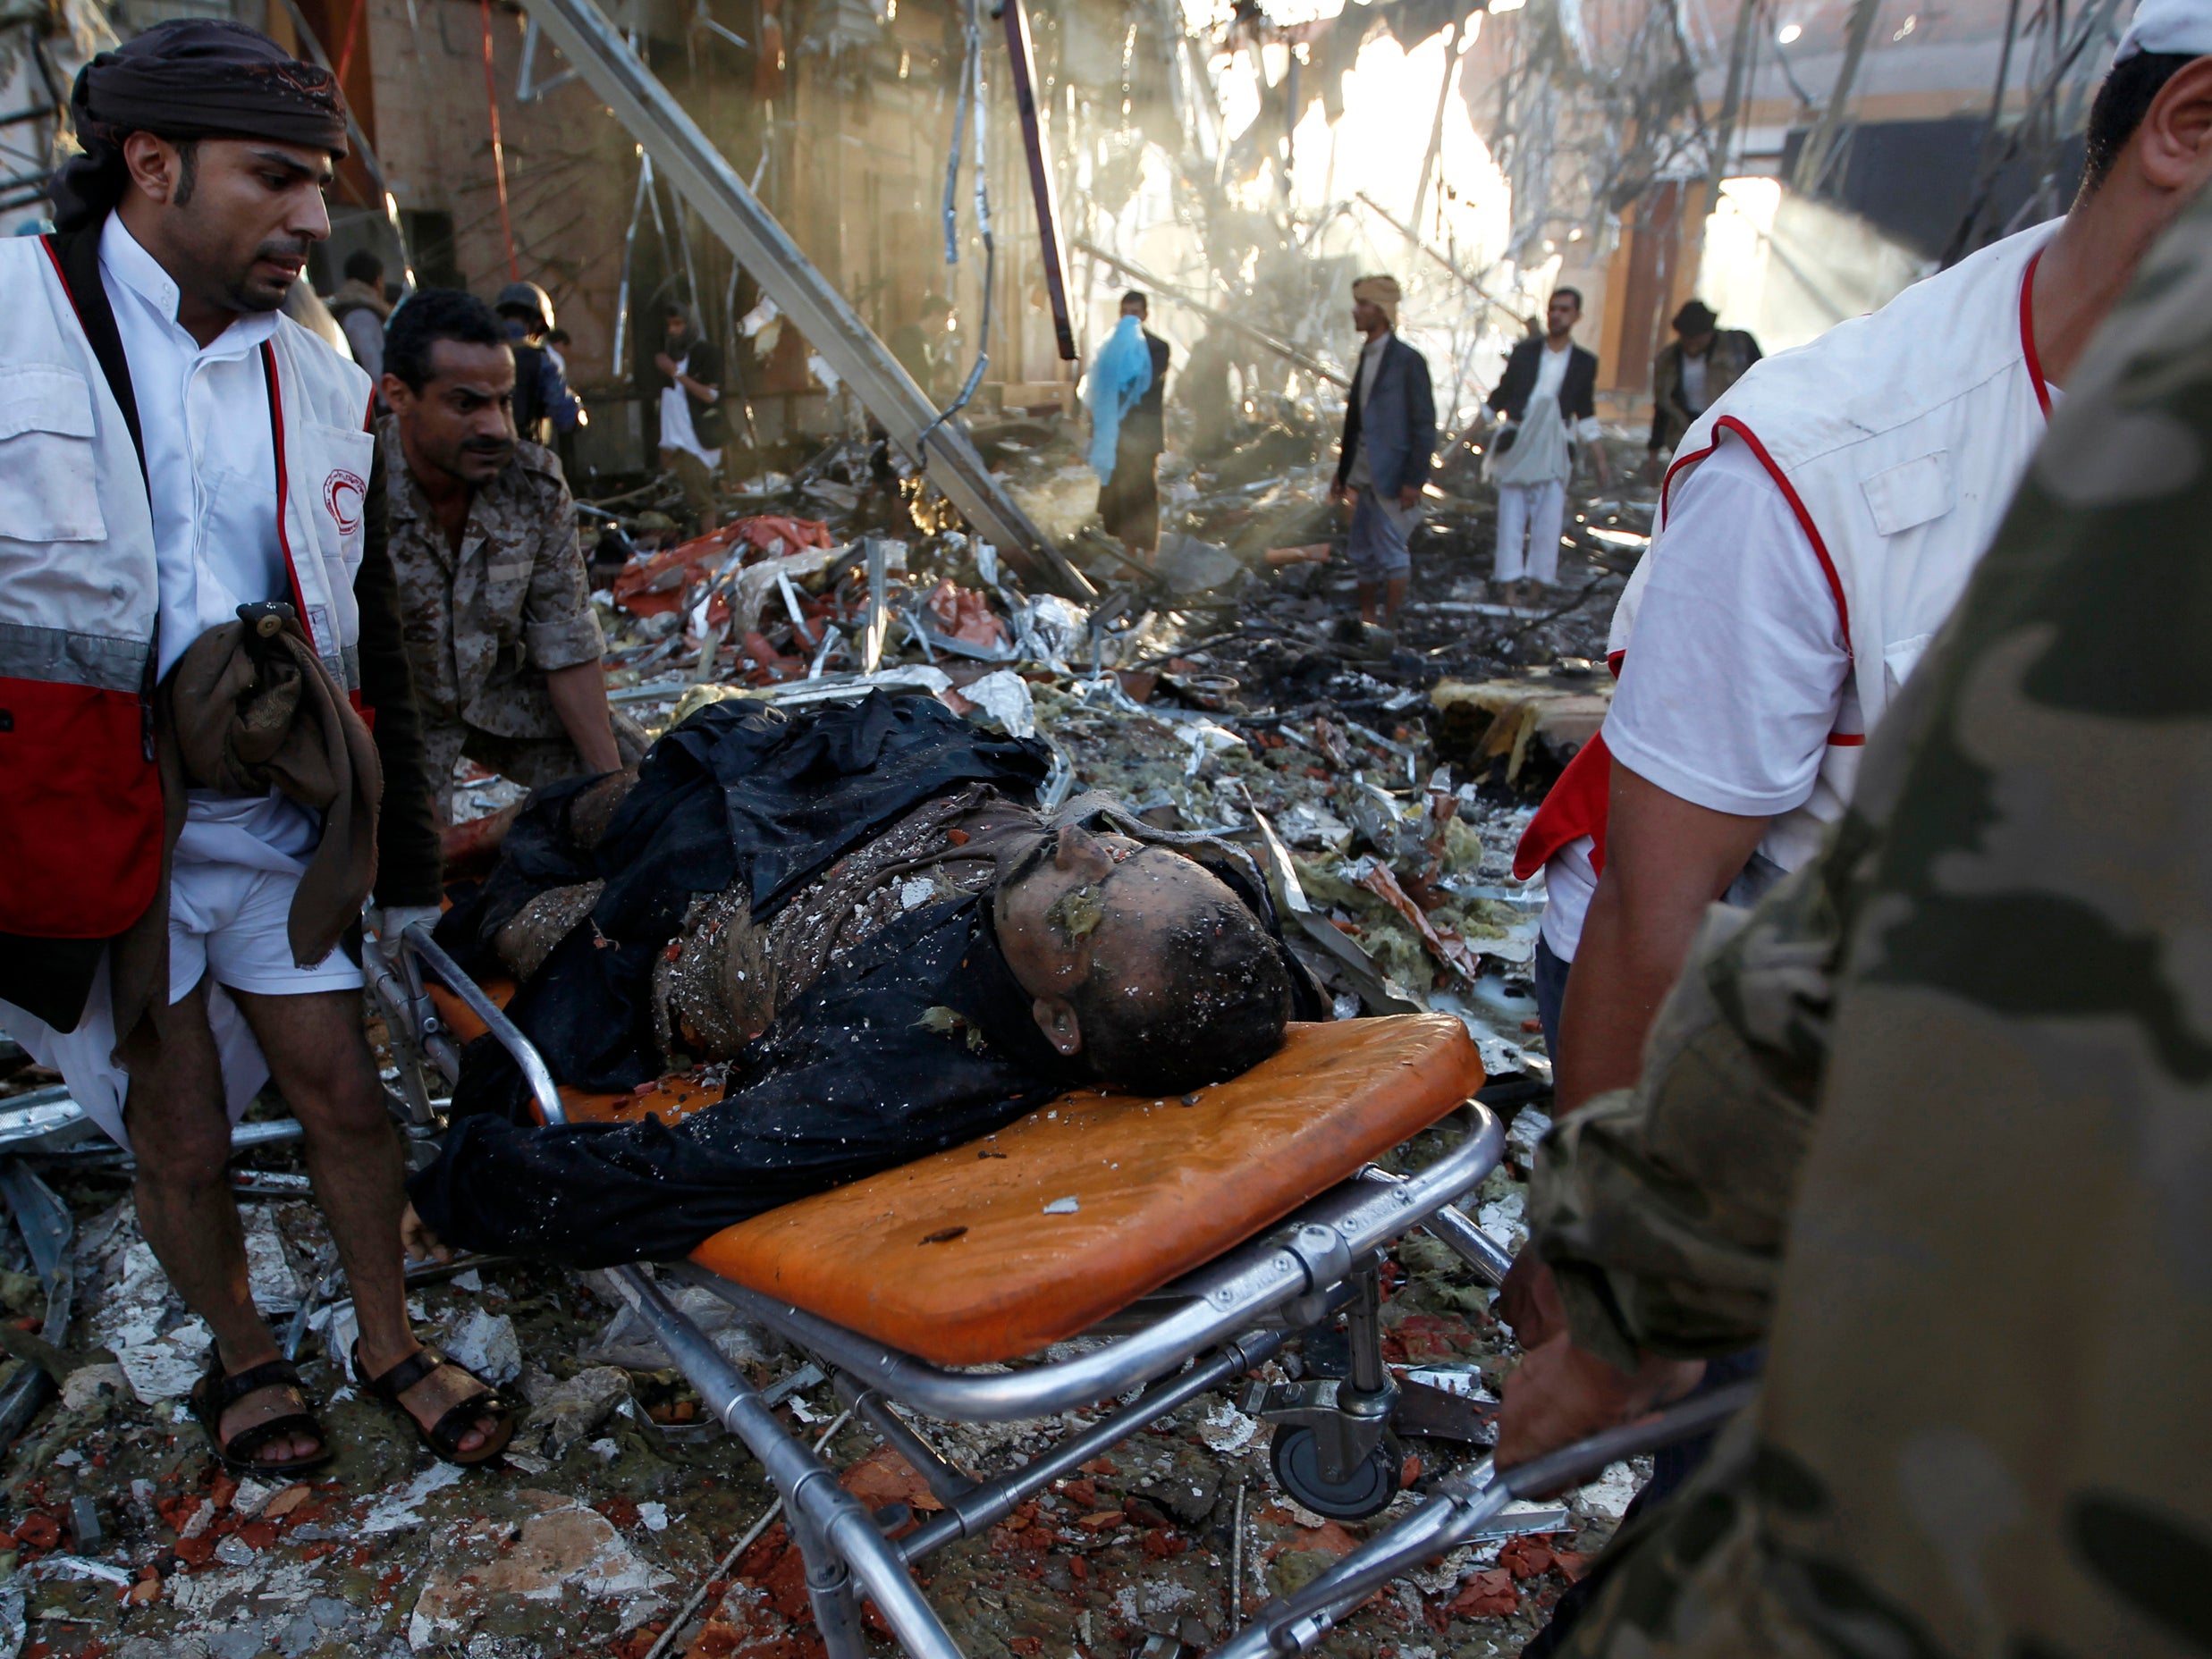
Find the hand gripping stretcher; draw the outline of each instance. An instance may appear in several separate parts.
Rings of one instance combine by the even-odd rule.
[[[805,1561],[814,1613],[830,1659],[859,1659],[865,1649],[857,1597],[867,1596],[912,1659],[961,1659],[959,1651],[908,1570],[942,1545],[985,1532],[1028,1497],[1203,1393],[1230,1388],[1296,1334],[1344,1315],[1348,1375],[1250,1389],[1245,1404],[1271,1424],[1276,1476],[1306,1507],[1347,1519],[1378,1513],[1398,1494],[1404,1453],[1393,1428],[1409,1394],[1383,1360],[1379,1270],[1387,1247],[1424,1227],[1496,1284],[1509,1259],[1453,1205],[1499,1162],[1502,1125],[1473,1096],[1484,1079],[1473,1044],[1456,1018],[1418,1015],[1295,1026],[1283,1050],[1244,1076],[1177,1099],[1068,1094],[988,1138],[767,1212],[718,1234],[664,1274],[707,1291],[815,1358],[847,1403],[923,1476],[943,1508],[896,1540],[806,1444],[788,1433],[757,1388],[670,1299],[646,1267],[618,1268],[617,1281],[710,1411],[756,1455],[777,1487]],[[610,1097],[561,1089],[491,992],[471,981],[418,925],[370,971],[402,1061],[458,1077],[458,1039],[490,1033],[515,1057],[546,1123],[680,1116],[697,1087]],[[1304,1652],[1389,1578],[1475,1537],[1560,1527],[1563,1512],[1507,1513],[1521,1479],[1442,1483],[1436,1495],[1292,1597],[1270,1602],[1228,1645],[1243,1659]],[[956,1423],[1028,1420],[1112,1402],[1142,1392],[1013,1472],[978,1483],[940,1458],[891,1406]],[[1455,1116],[1458,1142],[1416,1174],[1397,1177],[1370,1160]],[[1073,1356],[1007,1367],[1077,1335],[1109,1339]],[[1647,1430],[1634,1444],[1562,1471],[1583,1475],[1653,1443]]]

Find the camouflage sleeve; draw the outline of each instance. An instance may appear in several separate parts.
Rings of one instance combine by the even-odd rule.
[[[1731,1354],[1760,1342],[1769,1318],[1799,1166],[1808,1142],[1827,1052],[1829,992],[1844,930],[1836,898],[1859,839],[1849,823],[1824,857],[1789,878],[1753,913],[1717,905],[1710,911],[1683,976],[1655,1021],[1637,1086],[1597,1098],[1556,1125],[1541,1146],[1531,1193],[1535,1249],[1552,1268],[1578,1345],[1630,1369],[1638,1350],[1685,1359]]]
[[[529,589],[524,610],[525,639],[530,661],[540,670],[550,672],[599,660],[604,653],[604,638],[589,599],[587,579],[570,492],[556,468],[542,480],[551,499],[542,517]]]

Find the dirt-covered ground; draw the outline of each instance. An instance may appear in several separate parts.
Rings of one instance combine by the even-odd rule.
[[[156,1273],[114,1183],[72,1184],[84,1307],[66,1393],[9,1457],[10,1588],[23,1596],[27,1655],[239,1659],[433,1653],[478,1655],[649,1653],[804,1655],[815,1649],[798,1556],[773,1524],[720,1577],[715,1567],[762,1519],[774,1495],[739,1441],[705,1423],[680,1377],[641,1351],[615,1304],[582,1277],[518,1263],[490,1264],[415,1292],[417,1316],[455,1350],[514,1378],[530,1417],[501,1467],[462,1472],[432,1460],[397,1415],[351,1389],[330,1358],[332,1318],[317,1318],[303,1368],[340,1449],[336,1464],[307,1482],[239,1483],[220,1472],[179,1399],[204,1340]],[[1305,1513],[1277,1486],[1266,1457],[1270,1429],[1241,1412],[1244,1385],[1194,1402],[1027,1503],[986,1537],[950,1547],[924,1563],[924,1585],[970,1655],[1128,1655],[1153,1636],[1203,1650],[1269,1594],[1301,1585],[1371,1530]],[[1622,1472],[1577,1498],[1569,1532],[1464,1552],[1372,1604],[1330,1639],[1327,1651],[1355,1659],[1515,1653],[1608,1531],[1632,1488]],[[1399,1249],[1385,1308],[1389,1358],[1400,1367],[1466,1367],[1494,1392],[1514,1351],[1488,1312],[1489,1295],[1440,1245],[1418,1235]],[[312,1272],[322,1234],[308,1204],[251,1202],[257,1292],[279,1314]],[[924,1438],[972,1474],[995,1473],[1031,1455],[1081,1416],[983,1429],[915,1420]],[[873,1504],[931,1505],[926,1487],[865,1427],[848,1422],[827,1443],[849,1486]],[[764,1386],[799,1372],[804,1360],[738,1327],[718,1334]],[[1509,1164],[1471,1204],[1494,1231],[1514,1237],[1524,1189]],[[815,1381],[778,1408],[793,1430],[818,1436],[840,1414],[828,1385]],[[1417,1485],[1475,1454],[1448,1443],[1409,1441]],[[1330,1357],[1308,1342],[1262,1373],[1271,1380]],[[1242,1513],[1243,1595],[1229,1578]],[[1514,1141],[1521,1160],[1537,1124],[1524,1115]],[[705,1601],[670,1635],[671,1620],[704,1588]],[[98,1537],[80,1535],[87,1501]]]
[[[705,1420],[686,1385],[591,1278],[519,1262],[488,1262],[415,1288],[416,1316],[450,1351],[508,1383],[528,1419],[501,1465],[464,1473],[434,1461],[399,1415],[358,1394],[333,1360],[350,1334],[343,1303],[313,1315],[300,1352],[338,1460],[309,1481],[241,1484],[220,1473],[182,1402],[207,1345],[139,1241],[121,1171],[46,1166],[74,1217],[77,1315],[65,1332],[44,1328],[44,1297],[13,1232],[0,1246],[0,1294],[15,1342],[0,1384],[40,1360],[64,1374],[62,1392],[7,1452],[0,1524],[0,1657],[75,1655],[155,1659],[449,1655],[805,1655],[816,1651],[798,1556],[767,1513],[774,1495],[740,1443]],[[1281,829],[1315,909],[1412,996],[1486,1022],[1486,1057],[1541,1055],[1524,982],[1536,903],[1509,883],[1510,848],[1544,779],[1540,767],[1512,786],[1440,740],[1430,686],[1600,658],[1625,544],[1648,526],[1648,501],[1583,499],[1572,509],[1559,587],[1542,603],[1514,611],[1490,594],[1488,493],[1463,480],[1414,536],[1411,608],[1394,640],[1360,629],[1342,562],[1270,567],[1265,549],[1327,539],[1314,448],[1265,434],[1210,469],[1169,468],[1170,522],[1235,552],[1250,577],[1164,613],[1126,662],[1153,706],[1030,673],[1037,729],[1068,756],[1077,787],[1110,788],[1167,827],[1238,828],[1255,809]],[[1021,1507],[1009,1521],[924,1563],[924,1587],[972,1659],[1161,1659],[1212,1646],[1271,1594],[1300,1586],[1476,1452],[1441,1442],[1408,1442],[1411,1493],[1370,1524],[1324,1521],[1279,1490],[1243,1382],[1189,1404]],[[1575,1498],[1570,1526],[1549,1536],[1464,1551],[1375,1599],[1324,1644],[1345,1659],[1425,1659],[1517,1652],[1608,1536],[1635,1486],[1619,1469]],[[1417,1234],[1397,1251],[1383,1312],[1394,1365],[1462,1368],[1493,1395],[1515,1357],[1486,1291],[1442,1246]],[[296,1158],[282,1149],[251,1158],[262,1192],[246,1200],[255,1294],[281,1326],[331,1260]],[[828,1384],[761,1334],[730,1326],[716,1337],[764,1386],[799,1381],[777,1409],[796,1431],[821,1436],[840,1416]],[[869,1503],[930,1507],[928,1490],[865,1426],[843,1423],[824,1448]],[[978,1430],[916,1419],[924,1439],[979,1477],[1021,1462],[1076,1419]],[[1544,1123],[1538,1101],[1515,1120],[1512,1158],[1465,1205],[1502,1244],[1518,1243],[1528,1154]],[[1265,1369],[1270,1381],[1338,1363],[1340,1343],[1309,1338]],[[1440,956],[1384,890],[1397,882],[1448,939]],[[19,1066],[5,1091],[55,1081]],[[1340,1013],[1359,1012],[1359,996],[1335,981]],[[498,789],[464,795],[489,811]]]

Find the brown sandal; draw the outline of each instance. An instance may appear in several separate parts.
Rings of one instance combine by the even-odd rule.
[[[334,1454],[327,1430],[306,1408],[306,1397],[300,1375],[292,1364],[282,1359],[271,1360],[233,1375],[225,1375],[218,1352],[211,1348],[207,1370],[188,1395],[188,1406],[207,1434],[219,1461],[232,1472],[260,1476],[298,1474],[329,1464]],[[223,1414],[249,1394],[278,1385],[291,1389],[301,1408],[240,1430],[227,1443],[222,1438],[220,1426]],[[294,1434],[312,1435],[319,1449],[307,1457],[278,1461],[257,1461],[255,1453],[277,1438]]]
[[[361,1363],[357,1339],[351,1352],[351,1371],[368,1393],[401,1411],[423,1441],[440,1459],[462,1467],[479,1465],[498,1457],[511,1440],[515,1427],[512,1408],[491,1384],[426,1344],[376,1378],[367,1378]],[[434,1425],[425,1427],[400,1397],[435,1370],[448,1365],[479,1382],[483,1391],[449,1408]],[[458,1449],[460,1437],[481,1418],[492,1418],[496,1424],[483,1446],[465,1454]]]

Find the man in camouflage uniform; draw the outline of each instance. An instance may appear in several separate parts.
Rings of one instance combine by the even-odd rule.
[[[431,774],[437,783],[440,818],[451,822],[454,766],[463,755],[533,788],[585,772],[612,771],[637,759],[646,740],[633,720],[611,714],[600,667],[604,641],[588,596],[573,506],[556,458],[541,445],[516,440],[511,413],[516,367],[503,326],[480,301],[456,290],[424,290],[400,309],[387,333],[383,392],[393,412],[379,428],[389,480],[390,539]]]
[[[1765,1388],[1690,1486],[1622,1533],[1558,1652],[1580,1655],[2175,1655],[2212,1652],[2212,661],[2202,638],[2212,607],[2212,201],[2200,198],[2158,248],[2076,373],[2010,517],[1950,625],[1869,747],[1855,800],[1822,853],[1750,913],[1715,907],[1652,1032],[1639,1084],[1594,1099],[1546,1138],[1537,1166],[1532,1215],[1572,1344],[1635,1380],[1630,1412],[1680,1392],[1704,1360],[1767,1344]],[[1507,1385],[1499,1461],[1518,1461],[1594,1426],[1534,1360]]]

